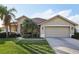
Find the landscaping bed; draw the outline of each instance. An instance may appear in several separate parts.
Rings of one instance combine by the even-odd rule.
[[[49,46],[47,41],[45,40],[35,40],[37,39],[33,40],[34,39],[30,40],[32,39],[28,40],[30,39],[19,40],[14,38],[9,38],[5,39],[0,39],[0,54],[47,54],[56,53],[52,50],[54,49],[49,48],[51,47]]]
[[[75,32],[73,36],[72,34],[72,38],[74,38],[78,40],[79,40],[79,33],[77,31],[76,34]]]

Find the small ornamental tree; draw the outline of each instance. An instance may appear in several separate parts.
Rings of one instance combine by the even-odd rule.
[[[37,34],[38,30],[37,32],[38,27],[39,26],[30,19],[25,19],[23,23],[22,24],[22,36],[25,37],[31,36],[29,37],[34,37],[34,34]]]

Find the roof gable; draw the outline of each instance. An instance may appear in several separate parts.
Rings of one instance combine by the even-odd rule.
[[[15,19],[18,20],[25,18],[29,18],[27,17],[23,15],[24,16],[21,16]]]
[[[73,22],[70,20],[62,16],[58,15],[57,15],[53,17],[44,22],[41,23],[41,25],[47,22],[48,22],[53,19],[57,17],[62,19],[74,25],[79,25],[77,24],[74,22]]]

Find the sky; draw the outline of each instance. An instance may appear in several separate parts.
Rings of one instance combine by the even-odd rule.
[[[60,15],[69,19],[70,20],[72,20],[74,22],[79,23],[79,4],[3,4],[9,8],[7,9],[14,8],[18,11],[15,13],[16,17],[17,18],[23,15],[24,15],[30,18],[40,17],[41,18],[48,19],[54,16],[55,15]],[[2,24],[1,20],[0,23],[1,24]],[[0,24],[0,26],[1,26],[1,25]]]

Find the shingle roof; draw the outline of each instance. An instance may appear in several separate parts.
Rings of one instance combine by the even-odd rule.
[[[39,18],[32,18],[32,22],[33,20],[37,25],[41,25],[41,22],[47,21],[45,19]]]
[[[41,25],[41,22],[47,21],[45,19],[39,18],[32,18],[32,21],[36,23],[37,25]],[[16,20],[20,20],[20,19],[24,18],[28,19],[26,18],[31,19],[27,17],[23,15],[23,16],[16,18]]]

